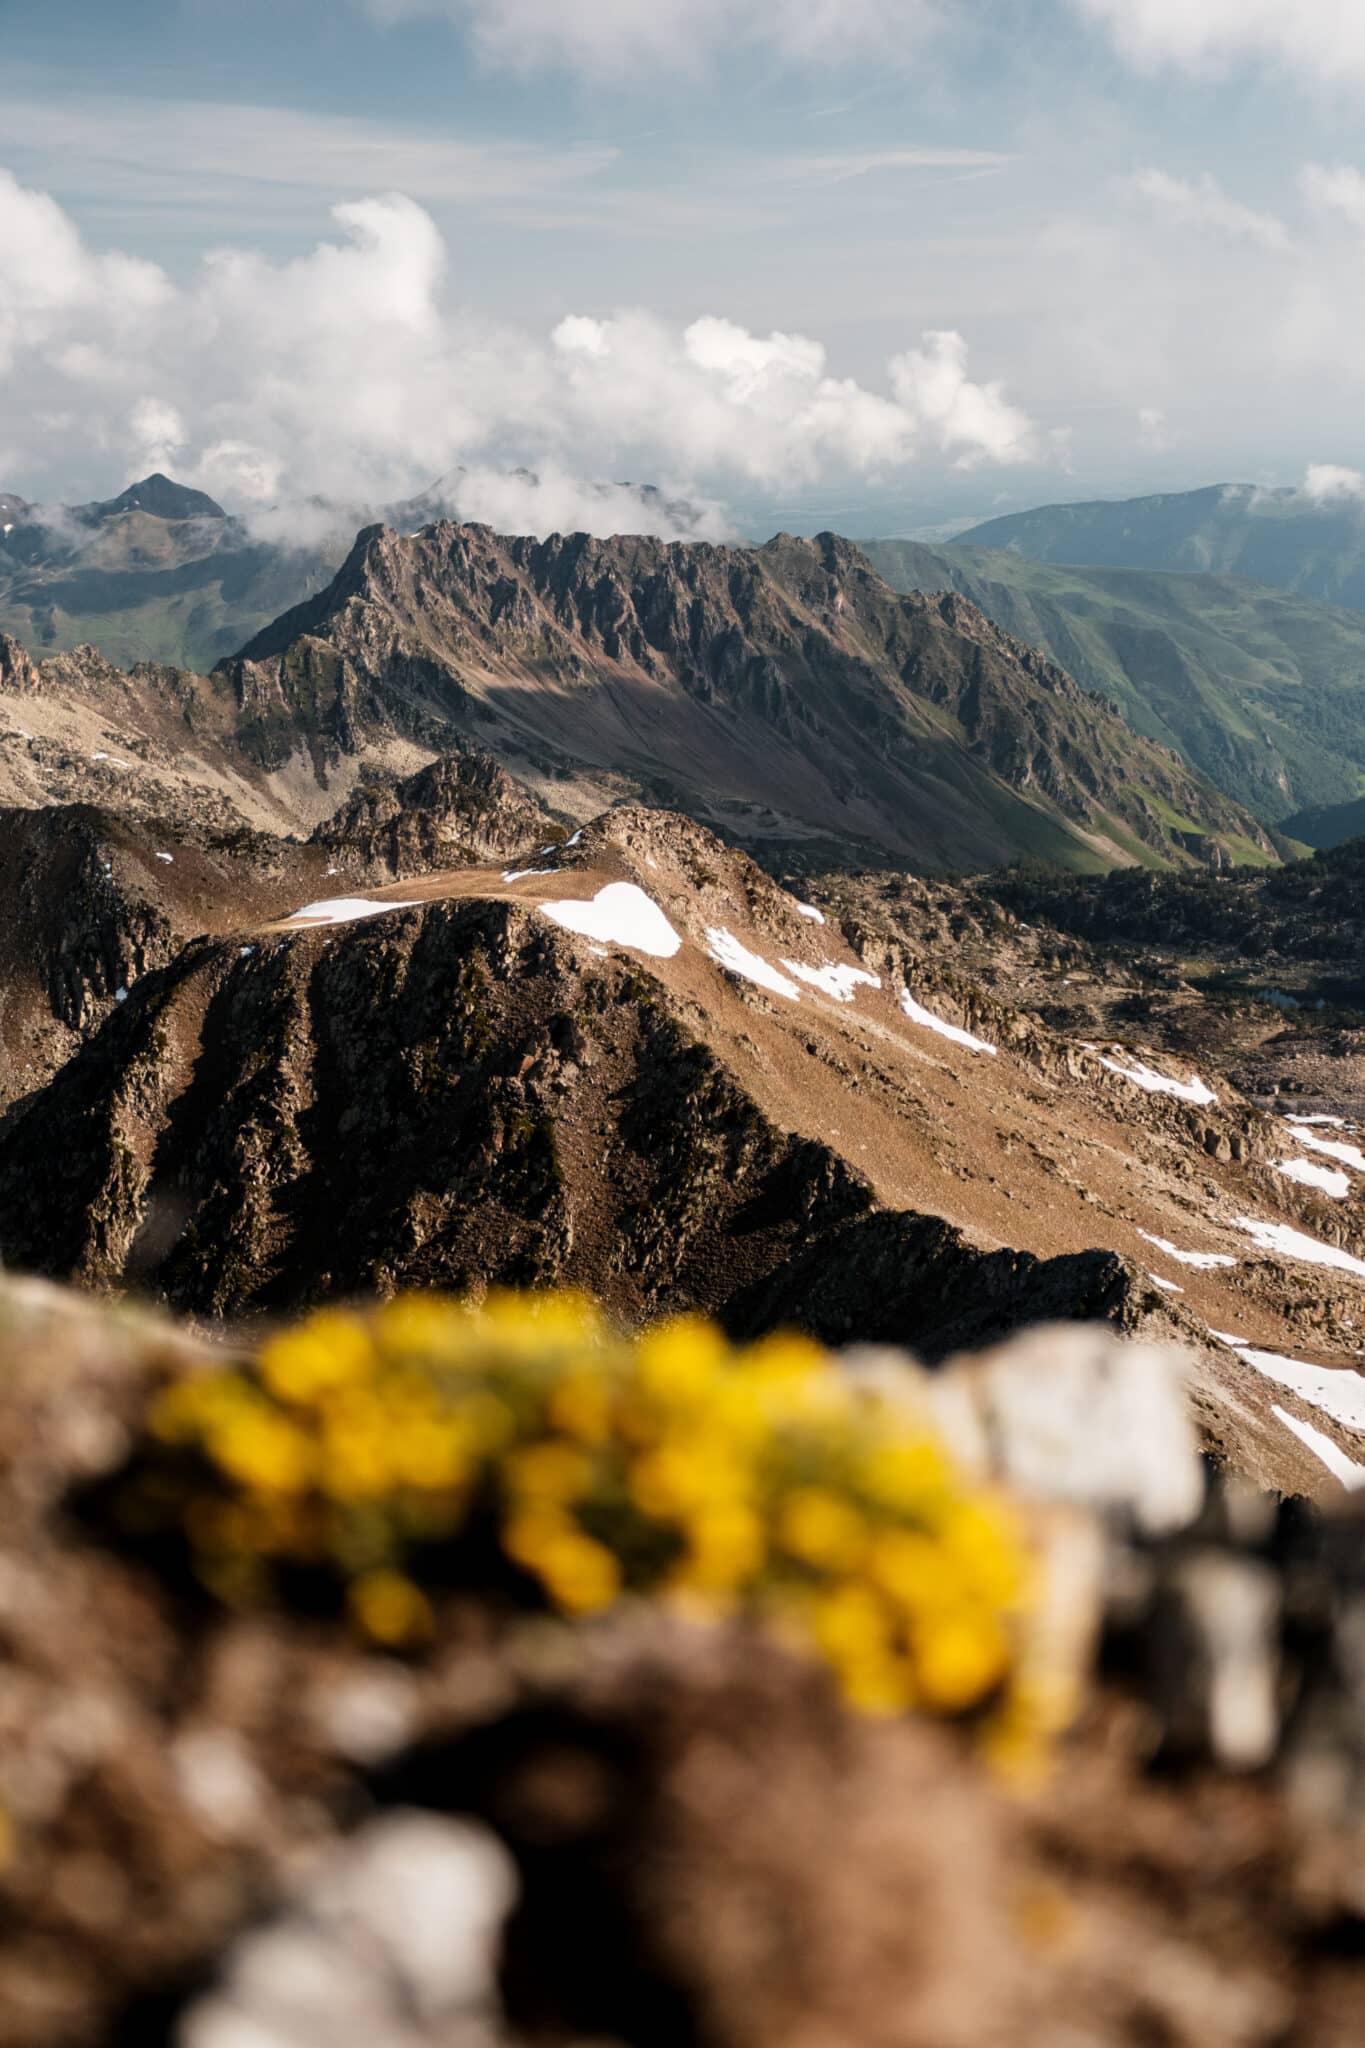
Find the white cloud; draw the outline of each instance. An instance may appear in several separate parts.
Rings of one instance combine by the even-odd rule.
[[[69,185],[99,198],[110,191],[121,204],[175,203],[217,210],[229,194],[237,211],[264,195],[275,220],[293,192],[310,204],[315,196],[397,189],[430,204],[503,206],[535,198],[555,198],[608,170],[617,160],[617,149],[604,143],[552,144],[507,137],[467,138],[403,123],[250,103],[146,98],[113,92],[90,95],[37,89],[0,95],[0,139],[10,160],[38,161]]]
[[[1005,153],[983,149],[914,146],[872,149],[852,149],[789,155],[772,160],[771,175],[794,182],[837,183],[879,174],[931,170],[945,170],[979,174],[1002,169],[1009,160]]]
[[[1365,10],[1357,0],[1071,0],[1078,13],[1107,28],[1123,53],[1141,65],[1198,68],[1235,59],[1261,59],[1284,64],[1329,83],[1365,74]]]
[[[1165,409],[1153,406],[1143,406],[1138,409],[1137,418],[1140,439],[1143,446],[1154,453],[1167,452],[1174,444],[1174,438],[1170,430]]]
[[[233,503],[262,506],[316,496],[340,504],[386,503],[461,465],[461,508],[494,521],[558,525],[589,512],[598,531],[614,519],[645,519],[641,500],[574,479],[633,473],[691,498],[700,479],[709,531],[723,523],[710,488],[891,475],[925,452],[962,464],[1023,461],[1035,451],[1031,422],[995,382],[972,381],[961,335],[934,331],[890,362],[884,391],[831,373],[822,343],[803,334],[760,333],[713,314],[681,327],[641,310],[566,315],[547,338],[477,320],[451,298],[445,242],[423,207],[395,193],[335,207],[340,237],[285,263],[242,249],[215,251],[183,285],[151,265],[90,252],[58,205],[0,171],[0,442],[23,446],[27,421],[48,422],[28,448],[33,469],[59,477],[100,458],[127,471],[166,466]],[[520,463],[533,464],[535,477],[497,481]]]
[[[469,31],[486,60],[521,71],[563,67],[582,71],[594,80],[640,71],[693,72],[703,69],[721,53],[754,48],[796,65],[852,64],[870,56],[884,62],[906,60],[920,38],[944,16],[943,0],[363,0],[368,12],[381,23],[443,16]]]
[[[960,467],[973,467],[983,462],[1013,463],[1033,459],[1038,453],[1037,436],[1027,416],[1005,399],[1001,383],[975,384],[966,376],[967,346],[963,337],[953,330],[926,333],[924,349],[905,352],[891,361],[891,380],[897,399],[906,410],[923,418],[941,450],[955,457]]]
[[[1255,211],[1226,195],[1211,176],[1206,175],[1195,184],[1179,179],[1153,167],[1136,174],[1132,182],[1135,189],[1181,224],[1256,243],[1267,250],[1284,251],[1290,247],[1290,239],[1284,224],[1274,216]]]
[[[1301,172],[1300,183],[1305,199],[1318,212],[1343,216],[1355,228],[1365,231],[1365,176],[1353,166],[1341,165],[1330,167],[1309,163]]]
[[[1301,492],[1317,504],[1360,502],[1365,500],[1365,474],[1358,470],[1341,465],[1320,463],[1308,466]]]

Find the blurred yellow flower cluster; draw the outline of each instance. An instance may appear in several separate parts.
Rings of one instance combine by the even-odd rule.
[[[161,1393],[152,1412],[151,1490],[181,1517],[202,1579],[229,1600],[261,1594],[285,1567],[318,1568],[340,1581],[358,1624],[372,1639],[394,1646],[419,1641],[432,1630],[435,1569],[491,1533],[495,1557],[562,1614],[589,1615],[631,1595],[660,1598],[708,1615],[745,1611],[827,1659],[851,1703],[873,1712],[960,1714],[1008,1697],[1019,1666],[1029,1579],[1025,1542],[1007,1507],[961,1474],[911,1408],[849,1384],[827,1353],[804,1339],[778,1336],[739,1348],[703,1319],[676,1320],[627,1338],[576,1295],[499,1295],[476,1307],[427,1295],[402,1297],[366,1313],[324,1311],[270,1340],[248,1365],[184,1377]]]

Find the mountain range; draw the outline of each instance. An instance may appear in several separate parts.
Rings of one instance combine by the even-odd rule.
[[[1310,844],[1332,844],[1365,824],[1365,617],[1349,609],[1358,523],[1348,509],[1323,510],[1299,494],[1220,488],[1119,506],[1059,507],[995,522],[942,546],[877,540],[860,544],[873,566],[899,591],[959,590],[1007,633],[1044,653],[1085,688],[1110,696],[1136,731],[1172,747],[1264,826]],[[205,495],[155,474],[104,502],[52,511],[36,509],[11,493],[0,506],[0,625],[35,654],[91,644],[119,666],[145,661],[201,672],[230,657],[288,609],[324,592],[349,553],[361,509],[311,507],[309,547],[257,539]],[[604,503],[636,506],[640,520],[686,534],[702,529],[703,510],[637,486],[601,486]],[[384,516],[404,534],[457,513],[468,482],[459,471]],[[1069,562],[1036,559],[1034,551],[1072,553]],[[1000,852],[995,841],[981,848],[982,865]],[[988,549],[970,543],[979,534],[1003,543]],[[1103,566],[1106,547],[1124,566]]]
[[[1343,474],[1335,490],[1314,495],[1305,490],[1230,483],[1127,500],[1054,505],[1001,516],[962,530],[955,538],[962,546],[1012,550],[1035,560],[1094,567],[1231,574],[1334,604],[1365,610],[1365,494]]]
[[[1062,565],[1011,549],[887,540],[860,543],[868,559],[900,591],[958,589],[1005,631],[1045,653],[1085,685],[1113,700],[1136,730],[1166,742],[1266,825],[1310,844],[1330,844],[1348,835],[1365,786],[1365,614],[1223,573]]]
[[[793,1320],[828,1341],[896,1341],[934,1356],[1038,1318],[1099,1317],[1191,1346],[1204,1441],[1266,1485],[1313,1491],[1324,1471],[1257,1357],[1332,1379],[1354,1354],[1362,1256],[1354,1140],[1289,1122],[1284,1105],[1343,1119],[1364,1099],[1348,969],[1360,887],[1353,859],[1281,868],[1286,841],[957,590],[896,593],[851,542],[781,535],[759,548],[576,535],[534,540],[440,519],[412,532],[365,528],[332,578],[207,671],[0,643],[0,1257],[93,1288],[148,1291],[201,1318],[240,1320],[355,1291],[559,1282],[590,1288],[627,1321],[701,1306],[745,1336]],[[214,516],[156,487],[88,511],[90,531],[141,519],[187,528]],[[1353,1437],[1329,1400],[1331,1458],[1350,1461]],[[1282,987],[1262,983],[1270,933]],[[993,882],[946,879],[1012,862]]]
[[[23,745],[7,749],[0,785],[20,801],[109,799],[116,788],[150,814],[187,806],[205,823],[313,829],[366,771],[411,772],[440,753],[471,744],[490,752],[570,823],[625,797],[687,810],[741,843],[818,861],[864,853],[936,869],[978,867],[1029,854],[1071,867],[1274,860],[1274,843],[1252,819],[1164,747],[1138,738],[1105,701],[996,628],[960,597],[896,596],[848,542],[780,538],[757,550],[623,538],[501,539],[485,529],[439,522],[412,535],[368,528],[324,592],[289,611],[208,676],[146,663],[126,674],[89,650],[33,662],[15,642],[0,643],[0,702]]]

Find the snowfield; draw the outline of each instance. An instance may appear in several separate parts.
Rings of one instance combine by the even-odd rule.
[[[358,897],[341,897],[315,901],[292,913],[285,923],[305,927],[343,925],[389,912],[417,906],[417,899],[379,901]]]
[[[1345,1428],[1365,1434],[1365,1378],[1350,1367],[1332,1369],[1316,1366],[1240,1343],[1235,1346],[1238,1356],[1265,1376],[1286,1388]]]
[[[881,987],[881,978],[857,967],[829,962],[818,968],[796,961],[783,959],[781,964],[791,975],[841,1002],[852,1002],[859,984],[877,989]]]
[[[933,1031],[947,1039],[972,1051],[995,1056],[998,1050],[994,1045],[975,1036],[971,1033],[940,1018],[917,1002],[907,989],[902,989],[899,1006],[912,1022]]]
[[[1238,1262],[1232,1255],[1210,1252],[1201,1252],[1182,1250],[1169,1241],[1140,1229],[1138,1235],[1169,1257],[1182,1264],[1201,1270],[1234,1267]]]
[[[1365,1261],[1335,1246],[1327,1245],[1287,1225],[1244,1216],[1235,1219],[1236,1226],[1250,1236],[1260,1249],[1305,1262],[1346,1272],[1365,1279]]]
[[[799,1001],[800,993],[797,985],[760,956],[750,952],[727,928],[707,928],[706,935],[708,953],[719,965],[738,976],[791,1000]]]
[[[672,958],[680,949],[682,940],[658,905],[636,884],[625,882],[608,883],[590,900],[543,901],[538,907],[540,912],[565,929],[600,942],[619,945],[658,958]]]
[[[1365,1468],[1355,1463],[1326,1435],[1274,1403],[1271,1409],[1276,1418],[1312,1452],[1326,1468],[1350,1491],[1365,1489]]]
[[[1345,1199],[1350,1193],[1351,1181],[1346,1173],[1303,1159],[1291,1159],[1278,1162],[1274,1169],[1284,1177],[1299,1184],[1315,1188],[1335,1199]]]
[[[1099,1061],[1106,1069],[1151,1093],[1168,1094],[1188,1103],[1201,1106],[1217,1104],[1217,1095],[1196,1075],[1192,1075],[1186,1084],[1161,1074],[1138,1059],[1130,1066],[1102,1054]]]
[[[1361,1173],[1365,1173],[1365,1152],[1358,1146],[1342,1141],[1322,1137],[1309,1125],[1308,1120],[1285,1119],[1292,1125],[1294,1141]],[[1335,1128],[1345,1128],[1338,1120],[1332,1120]]]

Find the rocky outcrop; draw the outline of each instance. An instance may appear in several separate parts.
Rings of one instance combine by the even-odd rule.
[[[478,752],[450,753],[406,779],[365,783],[311,836],[313,845],[345,858],[369,880],[384,880],[517,855],[568,837],[565,825],[536,800],[489,755]]]
[[[367,528],[328,590],[282,616],[223,669],[239,703],[244,737],[264,761],[295,726],[341,752],[364,744],[367,734],[394,731],[427,745],[442,731],[468,732],[514,766],[530,755],[543,775],[574,771],[634,778],[635,790],[725,825],[738,838],[838,834],[847,843],[882,846],[929,866],[983,866],[1029,850],[1077,860],[1086,834],[1115,860],[1201,861],[1164,820],[1171,811],[1210,842],[1271,847],[1257,827],[1165,749],[1134,735],[1108,706],[955,596],[897,598],[851,545],[827,534],[808,542],[783,535],[756,551],[625,538],[510,539],[443,521],[410,536]]]

